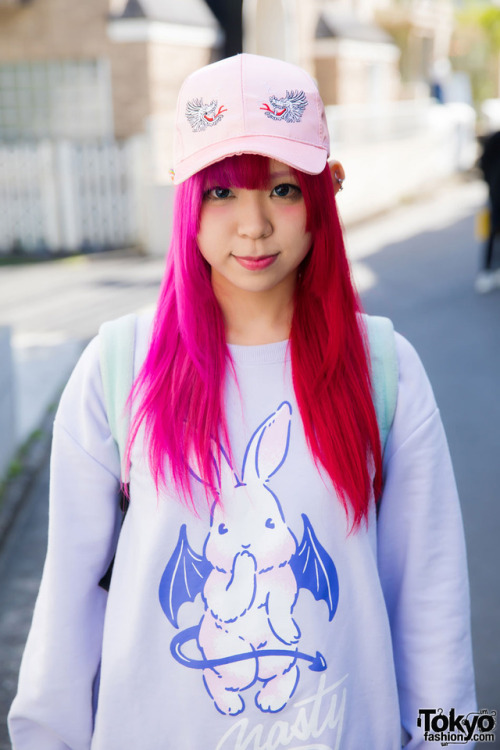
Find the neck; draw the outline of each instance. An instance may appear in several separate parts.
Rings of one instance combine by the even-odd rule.
[[[230,288],[220,278],[212,276],[212,284],[215,296],[221,308],[224,317],[227,343],[250,346],[275,343],[289,338],[293,313],[295,281],[295,276],[291,279],[286,279],[273,289],[256,292]]]

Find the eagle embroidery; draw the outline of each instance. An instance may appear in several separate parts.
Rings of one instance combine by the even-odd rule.
[[[271,119],[276,120],[283,120],[289,123],[296,123],[301,121],[305,109],[308,103],[307,98],[304,91],[288,91],[287,89],[285,96],[281,98],[274,95],[269,97],[270,107],[268,103],[263,103],[263,106],[259,109],[264,110],[265,115]]]
[[[208,127],[216,125],[224,117],[223,113],[227,111],[222,104],[218,108],[218,100],[213,100],[208,104],[204,104],[203,98],[190,100],[187,104],[185,114],[194,132],[199,132],[203,131]]]

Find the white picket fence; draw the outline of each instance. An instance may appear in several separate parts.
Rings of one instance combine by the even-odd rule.
[[[147,149],[143,138],[137,137],[126,141],[85,142],[44,140],[31,142],[0,143],[0,254],[15,251],[30,253],[64,251],[95,250],[142,244],[143,225],[141,201],[143,200]]]

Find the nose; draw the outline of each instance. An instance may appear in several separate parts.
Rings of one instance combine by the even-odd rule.
[[[256,240],[268,237],[272,234],[273,226],[268,212],[265,205],[265,198],[259,195],[259,191],[249,191],[242,202],[241,201],[238,219],[238,232],[239,236]]]

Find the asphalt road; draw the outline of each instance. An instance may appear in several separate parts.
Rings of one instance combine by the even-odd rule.
[[[474,213],[485,197],[481,185],[464,183],[347,232],[347,245],[366,311],[391,317],[397,329],[414,343],[429,373],[446,427],[462,503],[469,557],[473,633],[479,707],[500,712],[500,589],[497,578],[500,565],[500,405],[499,384],[500,362],[500,290],[479,297],[472,288],[478,261],[478,246],[474,236]],[[9,269],[9,279],[0,271],[0,321],[11,322],[19,339],[90,338],[101,321],[154,303],[163,267],[162,260],[129,258],[78,261],[39,268]],[[18,666],[41,573],[45,544],[47,473],[42,472],[9,539],[0,554],[0,722],[4,719],[15,688]],[[5,728],[0,725],[0,750],[9,748]],[[483,747],[500,749],[500,731],[496,742]]]

